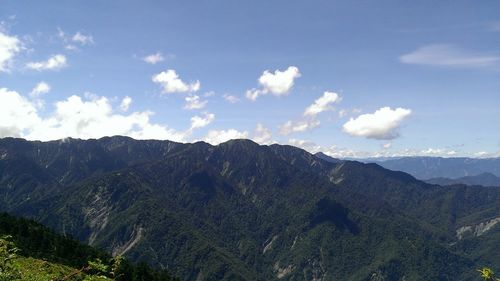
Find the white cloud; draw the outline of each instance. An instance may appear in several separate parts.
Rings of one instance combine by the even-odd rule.
[[[127,96],[123,98],[121,102],[119,107],[120,107],[121,110],[125,112],[129,110],[130,105],[132,102],[133,101],[131,97]]]
[[[261,95],[265,93],[262,90],[258,89],[251,89],[246,91],[245,96],[249,99],[253,101],[254,101]]]
[[[336,103],[337,103],[341,100],[338,94],[333,92],[330,92],[326,91],[322,96],[314,101],[315,102],[308,107],[307,107],[303,115],[306,116],[311,116],[313,117],[324,111],[331,110],[331,104]]]
[[[61,28],[57,28],[58,32],[57,35],[61,40],[64,45],[65,49],[68,50],[75,51],[80,49],[75,45],[77,44],[81,46],[92,45],[95,43],[92,35],[86,35],[80,32],[76,32],[73,36],[69,35],[66,34]]]
[[[210,130],[206,136],[205,135],[204,141],[213,145],[216,145],[229,140],[234,139],[243,139],[248,138],[248,132],[246,131],[241,132],[237,130],[233,129],[230,129],[226,130]]]
[[[191,83],[186,83],[181,80],[175,70],[169,69],[153,76],[152,79],[153,82],[161,85],[163,89],[163,93],[190,92],[197,92],[200,88],[200,82],[196,81]]]
[[[340,110],[339,110],[338,114],[339,118],[342,118],[346,116],[347,115],[347,111],[344,109]]]
[[[500,56],[486,55],[478,54],[466,51],[449,44],[436,44],[424,46],[408,54],[403,55],[399,58],[401,62],[409,64],[427,65],[434,66],[454,67],[469,68],[490,66],[500,62]]]
[[[322,147],[311,141],[307,140],[296,139],[292,138],[293,139],[289,139],[288,142],[290,145],[298,147],[303,149],[313,154],[321,151],[324,149]]]
[[[208,125],[214,120],[215,120],[215,115],[211,113],[204,113],[204,117],[197,116],[193,116],[191,119],[191,125],[190,129],[191,131],[195,129],[202,128]]]
[[[28,100],[17,93],[18,92],[11,91],[5,88],[0,88],[0,121],[0,137],[23,137],[26,132],[32,130],[42,122],[38,115],[36,107]]]
[[[94,41],[92,36],[90,35],[85,35],[79,32],[76,32],[71,39],[74,42],[78,43],[82,45],[87,45],[94,44]],[[62,35],[64,36],[64,32]]]
[[[150,64],[154,64],[153,65],[159,62],[164,61],[164,58],[161,52],[157,52],[157,53],[149,55],[143,58],[143,61]]]
[[[65,56],[60,54],[50,57],[47,61],[35,62],[31,62],[26,65],[26,67],[35,70],[39,71],[46,70],[57,70],[67,66],[67,61]]]
[[[288,139],[289,144],[303,149],[311,153],[321,152],[329,156],[340,159],[345,158],[364,158],[391,157],[418,156],[455,157],[458,153],[457,151],[440,148],[431,148],[419,150],[415,149],[406,149],[399,151],[391,151],[385,148],[379,151],[367,152],[369,151],[360,151],[344,148],[337,147],[336,145],[326,146],[319,145],[312,141],[307,140],[295,139]]]
[[[225,100],[230,103],[234,104],[240,101],[241,100],[237,97],[233,95],[225,94],[223,96],[224,100]]]
[[[382,143],[382,148],[385,149],[390,149],[392,146],[392,142],[388,142],[383,144]]]
[[[292,121],[288,121],[280,127],[280,133],[283,135],[287,135],[293,133],[302,132],[313,129],[319,126],[320,125],[320,121],[314,118],[309,118],[311,119],[307,119],[294,122]]]
[[[254,131],[253,137],[252,140],[262,145],[268,145],[275,142],[272,139],[272,134],[270,130],[260,123],[258,123]]]
[[[118,114],[113,109],[109,100],[105,97],[95,97],[89,100],[84,100],[78,96],[74,95],[64,100],[56,102],[54,111],[48,114],[46,118],[41,118],[34,104],[16,92],[1,88],[0,93],[0,133],[0,137],[12,136],[35,140],[51,140],[71,137],[85,139],[116,135],[125,135],[140,139],[168,139],[176,141],[184,141],[186,133],[177,131],[159,124],[151,123],[150,118],[154,113],[148,111],[142,112],[134,112],[130,114]]]
[[[350,158],[367,157],[369,153],[356,151],[350,149],[340,148],[334,145],[327,147],[319,145],[312,141],[307,140],[295,139],[289,139],[288,142],[290,145],[298,147],[303,149],[313,154],[321,152],[331,157],[336,158]]]
[[[364,114],[357,117],[356,119],[352,118],[343,125],[343,130],[350,135],[383,140],[393,139],[399,137],[399,128],[402,122],[411,114],[411,110],[402,108],[397,108],[393,110],[389,107],[383,107],[371,114]]]
[[[30,93],[30,97],[35,98],[39,97],[40,96],[49,92],[51,88],[50,87],[46,82],[41,81],[36,85]]]
[[[193,96],[188,96],[185,98],[186,104],[183,108],[191,110],[196,109],[201,109],[205,107],[208,102],[209,101],[204,100],[200,100],[202,99],[197,95],[191,95]]]
[[[409,151],[410,155],[417,156],[446,156],[451,157],[449,156],[454,156],[458,153],[454,150],[452,150],[441,148],[427,148],[429,149],[417,150],[412,150],[410,149],[406,150],[407,154]]]
[[[485,151],[481,151],[474,154],[474,155],[478,157],[484,157],[488,155],[489,153]]]
[[[334,109],[331,106],[332,104],[340,102],[341,98],[338,94],[331,92],[325,91],[323,95],[315,100],[314,103],[307,107],[304,111],[302,119],[297,121],[288,121],[281,126],[280,127],[280,134],[287,135],[292,133],[303,132],[308,130],[312,130],[320,125],[320,121],[316,119],[317,115],[325,111]]]
[[[290,66],[284,71],[277,70],[273,73],[268,70],[265,70],[258,80],[261,87],[260,89],[251,89],[246,92],[246,97],[254,102],[260,95],[272,94],[276,96],[280,96],[287,95],[288,93],[294,85],[294,80],[301,76],[298,68],[294,66]]]
[[[10,68],[13,59],[15,55],[21,51],[22,47],[22,43],[18,38],[14,36],[10,36],[0,31],[0,72],[8,72]]]

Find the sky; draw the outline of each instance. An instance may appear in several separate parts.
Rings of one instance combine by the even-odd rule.
[[[296,1],[292,0],[256,1],[213,0],[209,1],[10,1],[0,0],[0,137],[15,137],[46,141],[70,137],[86,139],[114,135],[125,135],[140,139],[165,139],[182,142],[205,141],[215,145],[233,138],[248,138],[264,145],[275,143],[294,145],[314,153],[320,151],[334,157],[352,158],[403,156],[500,157],[500,1]]]

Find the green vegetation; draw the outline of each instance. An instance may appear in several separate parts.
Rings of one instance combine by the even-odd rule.
[[[47,228],[33,221],[18,218],[2,213],[0,217],[0,234],[4,236],[0,237],[0,281],[17,280],[39,281],[50,280],[62,281],[67,280],[93,280],[140,281],[144,280],[157,281],[172,281],[179,280],[172,277],[165,271],[159,271],[153,270],[143,262],[137,265],[132,264],[126,259],[120,256],[114,258],[99,250],[81,244],[74,240],[56,234]]]
[[[486,281],[500,281],[500,278],[495,278],[495,276],[494,272],[491,268],[485,267],[482,268],[477,270],[480,274],[482,278]]]
[[[424,183],[404,173],[388,171],[377,165],[346,161],[327,162],[297,148],[279,145],[261,146],[246,140],[233,140],[214,147],[205,143],[181,144],[164,141],[138,141],[123,136],[86,141],[69,139],[63,142],[31,142],[13,139],[0,140],[0,208],[11,213],[33,218],[61,233],[70,234],[78,240],[136,262],[144,261],[154,268],[164,268],[185,280],[360,280],[477,280],[476,267],[487,266],[496,271],[500,270],[499,224],[478,236],[472,232],[459,241],[455,231],[464,226],[475,226],[500,216],[500,189],[459,185],[443,187]],[[112,271],[110,257],[85,246],[64,246],[68,241],[54,244],[53,239],[36,239],[36,235],[13,226],[10,233],[16,246],[33,257],[79,270],[98,258]]]

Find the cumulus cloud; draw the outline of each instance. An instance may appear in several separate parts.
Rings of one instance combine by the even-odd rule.
[[[382,140],[387,140],[397,138],[399,135],[399,128],[402,122],[411,114],[411,110],[403,108],[397,108],[393,110],[389,107],[383,107],[371,114],[365,114],[361,115],[356,118],[350,118],[350,120],[343,125],[343,130],[350,135]]]
[[[36,85],[30,93],[30,97],[35,98],[39,97],[40,96],[49,92],[51,88],[50,87],[46,82],[42,81]]]
[[[310,118],[310,119],[301,120],[297,121],[288,121],[280,127],[280,134],[285,135],[287,135],[293,133],[302,132],[313,129],[319,126],[320,125],[320,121],[314,118]]]
[[[225,94],[223,96],[224,100],[232,104],[234,104],[240,101],[241,100],[237,97],[233,95]]]
[[[190,129],[191,131],[198,128],[202,128],[208,125],[214,120],[215,120],[215,115],[211,113],[204,113],[204,115],[203,117],[197,116],[193,116],[191,119],[191,125]]]
[[[237,130],[233,129],[230,129],[226,130],[210,130],[206,136],[205,135],[204,141],[213,145],[216,145],[229,140],[234,139],[239,139],[248,138],[248,132],[246,131],[241,132]]]
[[[16,54],[20,52],[22,47],[22,43],[18,38],[14,36],[10,36],[0,31],[0,72],[8,72],[10,68],[12,61]]]
[[[258,123],[254,131],[252,139],[256,142],[263,145],[268,145],[272,143],[273,143],[271,131],[262,124]]]
[[[92,36],[90,35],[85,35],[79,32],[76,32],[71,39],[74,42],[84,45],[94,44],[94,41]]]
[[[153,76],[152,79],[153,82],[159,84],[162,88],[163,93],[169,94],[170,93],[194,92],[198,91],[200,88],[200,83],[198,80],[191,83],[187,83],[181,80],[175,70],[169,69]]]
[[[322,96],[314,101],[315,102],[308,107],[307,107],[303,115],[306,116],[311,116],[313,117],[317,115],[322,112],[332,109],[331,105],[340,101],[340,97],[337,93],[331,92],[326,91]]]
[[[254,102],[260,95],[272,94],[276,96],[280,96],[287,95],[288,93],[294,85],[294,80],[301,76],[298,68],[294,66],[290,66],[284,71],[277,70],[273,73],[268,70],[265,70],[258,80],[259,84],[262,88],[248,90],[246,93],[246,97]]]
[[[435,44],[424,46],[408,54],[403,55],[399,58],[401,62],[408,64],[426,65],[435,66],[452,67],[469,68],[484,67],[493,65],[500,62],[500,56],[487,55],[479,54],[463,50],[453,45],[447,44]]]
[[[183,108],[191,110],[196,109],[201,109],[205,107],[208,102],[209,101],[203,100],[201,100],[200,96],[196,95],[190,95],[192,96],[188,96],[185,98],[186,104]]]
[[[27,68],[39,71],[46,70],[58,70],[67,66],[67,61],[65,56],[60,54],[51,57],[47,60],[45,61],[35,62],[31,62],[26,65]]]
[[[158,52],[154,54],[151,54],[143,58],[143,61],[149,64],[153,64],[153,65],[162,61],[164,61],[164,58],[161,52]]]
[[[51,140],[71,137],[85,139],[116,135],[125,135],[140,139],[167,139],[177,141],[185,141],[186,132],[180,132],[160,124],[152,123],[149,118],[154,114],[150,111],[134,112],[130,114],[120,114],[115,112],[109,100],[105,97],[95,96],[87,101],[78,96],[74,95],[64,100],[56,102],[54,111],[47,114],[47,117],[42,118],[33,103],[16,92],[4,88],[0,90],[0,117],[2,121],[0,125],[0,137],[8,136],[21,137],[34,140]]]
[[[121,110],[125,112],[126,110],[127,112],[132,102],[133,101],[131,97],[127,96],[123,98],[121,102],[119,107],[120,107]]]
[[[41,119],[38,115],[36,107],[31,102],[14,91],[11,91],[5,88],[0,88],[0,121],[0,137],[23,137],[27,131],[28,132],[32,130],[41,123]]]

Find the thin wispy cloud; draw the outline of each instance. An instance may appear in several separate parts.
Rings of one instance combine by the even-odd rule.
[[[72,41],[78,43],[82,45],[85,45],[94,44],[94,41],[93,36],[89,35],[86,35],[80,32],[76,32],[72,37]]]
[[[35,98],[39,97],[40,96],[49,92],[51,88],[50,85],[43,81],[41,81],[34,87],[30,93],[30,97]]]
[[[239,98],[233,95],[228,94],[224,94],[223,96],[224,100],[232,104],[238,103],[240,100]]]
[[[496,22],[492,22],[487,25],[488,26],[488,30],[494,32],[500,32],[500,21],[494,21]]]
[[[340,102],[341,98],[340,97],[337,93],[331,92],[326,91],[321,97],[315,100],[313,104],[306,108],[304,112],[304,116],[315,116],[322,112],[333,109],[331,106],[332,104]]]
[[[434,44],[421,47],[410,53],[400,56],[399,60],[403,63],[410,64],[434,66],[464,68],[471,68],[486,67],[494,65],[500,62],[500,56],[492,55],[487,55],[464,50],[456,46],[449,44]]]
[[[48,70],[58,70],[63,68],[67,66],[67,60],[65,56],[61,54],[56,55],[52,56],[45,61],[34,62],[30,62],[26,64],[26,67],[30,69],[39,71]]]
[[[197,95],[190,95],[192,96],[187,96],[185,99],[186,103],[184,107],[184,109],[192,110],[196,109],[200,109],[204,108],[207,104],[208,102],[207,100],[203,100]]]
[[[160,52],[156,52],[158,53],[151,54],[143,58],[143,61],[149,64],[153,64],[153,65],[158,63],[164,61],[165,59],[162,53]]]

